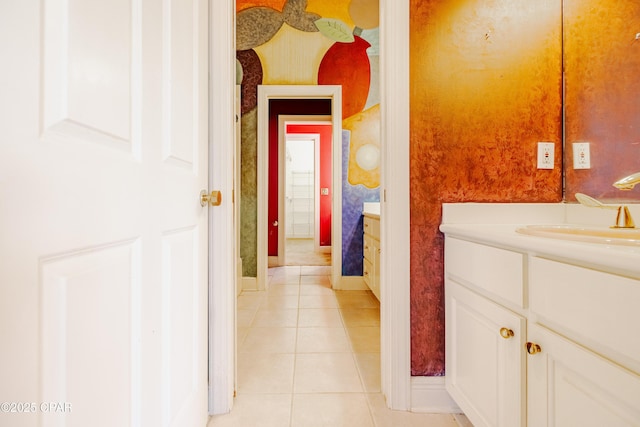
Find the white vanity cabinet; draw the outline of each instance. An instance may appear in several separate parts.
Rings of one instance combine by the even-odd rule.
[[[524,425],[525,417],[525,377],[526,371],[524,347],[526,328],[524,316],[506,307],[506,304],[516,308],[522,305],[523,273],[523,255],[456,239],[447,238],[445,249],[445,263],[446,371],[445,384],[448,392],[475,426],[501,426],[508,427]],[[490,296],[500,299],[502,303],[496,303]]]
[[[363,264],[363,278],[366,284],[371,290],[378,300],[380,299],[380,221],[378,216],[365,213],[363,226],[364,230],[363,253],[364,257]]]
[[[521,426],[524,415],[524,355],[521,349],[524,343],[525,319],[452,281],[446,283],[446,312],[447,322],[446,345],[446,389],[475,426]]]
[[[527,355],[527,396],[528,427],[553,426],[594,426],[640,426],[640,381],[637,375],[609,361],[595,353],[535,323],[529,323],[527,333],[528,341],[539,348],[539,353]]]
[[[531,427],[562,426],[640,426],[640,273],[607,271],[605,266],[596,266],[568,257],[556,258],[528,248],[519,240],[507,249],[476,241],[466,241],[463,236],[446,235],[445,243],[446,389],[475,426],[527,426]]]
[[[537,350],[527,356],[528,426],[640,426],[640,321],[640,280],[533,256],[529,260],[529,278],[530,320],[526,338]]]

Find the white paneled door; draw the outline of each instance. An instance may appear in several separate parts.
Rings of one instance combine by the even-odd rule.
[[[206,425],[207,412],[207,209],[199,204],[199,190],[207,188],[207,55],[207,2],[203,0],[3,0],[0,4],[0,304],[0,426],[185,427]]]

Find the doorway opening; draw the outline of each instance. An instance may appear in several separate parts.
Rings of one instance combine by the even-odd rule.
[[[279,125],[279,174],[280,178],[279,217],[284,224],[279,230],[279,244],[282,249],[278,254],[278,265],[290,265],[331,266],[331,222],[334,215],[331,207],[332,181],[332,165],[331,116],[298,116],[280,115],[278,119]]]
[[[269,178],[276,165],[270,166],[269,155],[269,143],[270,100],[329,100],[331,116],[316,116],[315,120],[323,120],[330,125],[331,144],[329,155],[330,163],[329,178],[330,186],[325,186],[328,194],[319,196],[321,205],[323,196],[330,212],[340,213],[342,209],[342,190],[340,184],[342,180],[341,160],[342,124],[342,106],[341,87],[328,85],[260,85],[258,89],[258,170],[257,267],[257,290],[267,289],[269,256],[280,256],[277,247],[285,248],[284,222],[282,219],[285,215],[284,196],[278,199],[277,215],[273,215],[273,209],[269,204],[269,191],[273,192],[273,186],[269,186]],[[332,216],[331,215],[329,238],[334,243],[331,247],[331,263],[332,267],[331,278],[332,287],[340,289],[342,266],[342,253],[341,249],[342,235],[342,225],[341,216],[337,214]],[[281,194],[285,193],[283,186],[284,178],[284,168],[278,168],[279,183],[274,190]],[[275,251],[268,237],[274,234],[274,229],[278,236]],[[280,163],[284,164],[284,141],[280,145]],[[284,227],[278,227],[281,221]],[[279,133],[284,139],[284,132]]]
[[[383,103],[384,107],[381,112],[383,158],[382,169],[384,196],[381,219],[381,230],[383,245],[381,288],[384,302],[381,307],[382,325],[382,386],[388,407],[404,411],[411,407],[412,379],[410,375],[409,218],[409,105],[409,32],[393,30],[409,28],[409,1],[380,0],[380,9],[385,18],[380,30],[380,40],[385,56],[380,60]],[[223,2],[210,9],[211,35],[211,68],[216,70],[217,78],[211,80],[210,112],[211,129],[216,129],[215,137],[219,144],[212,144],[214,164],[212,184],[221,176],[226,177],[224,183],[231,182],[228,170],[228,142],[233,140],[233,123],[228,119],[234,112],[232,86],[236,75],[234,19],[235,1]],[[230,287],[219,285],[228,283],[227,277],[234,273],[235,265],[229,264],[215,269],[216,273],[210,287],[210,312],[214,314],[210,323],[210,407],[212,413],[227,412],[233,405],[235,370],[234,322],[235,296],[229,299]],[[229,252],[226,241],[217,237],[212,240],[212,260]],[[267,274],[267,255],[262,248],[257,271],[264,285]],[[435,384],[416,384],[426,390],[423,395],[435,388],[444,390],[444,380]],[[337,117],[341,116],[341,100],[333,100],[340,112],[334,112]],[[261,248],[267,244],[263,235],[258,237]],[[258,224],[259,229],[264,234],[265,224]],[[393,283],[393,287],[387,290],[386,282]],[[387,231],[393,223],[393,233]],[[342,270],[334,263],[335,271]],[[265,171],[257,179],[263,180]],[[258,222],[267,221],[263,218],[258,218]],[[292,90],[289,96],[297,96]],[[335,250],[331,257],[337,258]]]
[[[317,179],[316,172],[316,142],[319,138],[314,135],[300,136],[295,138],[287,136],[285,140],[285,192],[284,196],[285,206],[285,242],[296,239],[312,242],[312,247],[317,239],[315,231],[317,222],[315,218],[317,213],[316,198]]]
[[[331,266],[331,247],[321,245],[320,226],[320,199],[329,195],[329,189],[320,185],[320,134],[296,134],[284,133],[284,160],[281,164],[284,168],[284,191],[282,195],[284,204],[283,216],[284,226],[284,246],[281,252],[285,258],[281,265]],[[285,127],[289,122],[285,122]]]

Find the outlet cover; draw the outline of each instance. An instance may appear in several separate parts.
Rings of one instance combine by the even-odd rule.
[[[572,143],[573,151],[573,157],[574,169],[590,169],[590,144],[587,142],[580,143]]]
[[[554,169],[554,150],[555,144],[552,142],[538,142],[537,163],[537,169]]]

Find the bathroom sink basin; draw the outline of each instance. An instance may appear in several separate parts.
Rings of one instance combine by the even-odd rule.
[[[597,227],[589,227],[574,225],[530,225],[517,228],[518,233],[535,236],[578,241],[616,245],[640,246],[640,229],[611,228]]]

